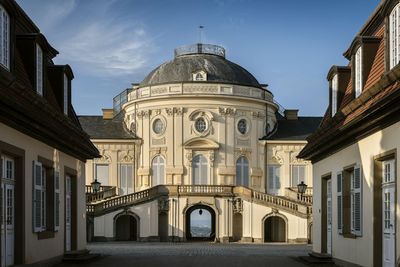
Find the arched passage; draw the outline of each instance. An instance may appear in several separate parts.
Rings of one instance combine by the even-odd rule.
[[[214,210],[210,207],[205,205],[196,205],[189,208],[186,212],[186,225],[185,229],[186,235],[186,240],[197,241],[213,241],[215,238],[215,214]]]
[[[287,224],[285,220],[280,216],[276,216],[272,215],[274,216],[268,216],[264,221],[264,242],[285,242],[287,241],[286,237],[287,235]]]
[[[139,223],[137,218],[131,214],[127,213],[128,214],[123,214],[117,215],[114,219],[115,239],[118,241],[137,241],[138,239],[138,225]]]

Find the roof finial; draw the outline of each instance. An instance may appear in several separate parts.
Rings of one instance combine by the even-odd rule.
[[[199,43],[202,43],[202,34],[204,27],[205,26],[200,25],[199,28]]]

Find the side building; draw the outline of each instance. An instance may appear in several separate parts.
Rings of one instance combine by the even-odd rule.
[[[267,86],[260,84],[247,70],[225,58],[225,50],[218,45],[197,44],[176,49],[174,59],[156,68],[142,82],[114,97],[114,109],[103,110],[103,116],[79,116],[82,126],[98,149],[102,157],[86,163],[87,187],[88,240],[172,240],[179,241],[203,239],[224,242],[234,241],[255,242],[306,242],[310,241],[312,190],[312,171],[310,162],[301,160],[296,157],[306,143],[305,138],[317,128],[322,118],[298,117],[296,109],[279,113],[279,108]],[[297,192],[297,185],[302,182],[308,184],[308,190],[302,195]],[[90,184],[95,181],[102,183],[99,191],[93,192]],[[205,236],[198,233],[203,225],[207,227]]]
[[[381,2],[357,35],[344,55],[349,61],[348,66],[333,66],[328,73],[330,103],[322,123],[316,132],[308,138],[308,143],[299,157],[313,162],[314,210],[314,235],[313,252],[327,254],[340,264],[363,266],[400,266],[400,238],[399,209],[400,205],[398,176],[399,172],[400,124],[400,37],[399,25],[400,21],[400,2],[396,0],[386,0]]]
[[[61,258],[65,252],[85,249],[86,245],[85,232],[85,161],[98,156],[98,151],[90,141],[89,136],[82,130],[71,103],[71,81],[74,77],[71,68],[67,65],[55,65],[52,60],[58,53],[47,41],[23,10],[12,0],[0,0],[0,176],[1,180],[0,201],[0,220],[1,226],[0,241],[1,266],[28,264]]]

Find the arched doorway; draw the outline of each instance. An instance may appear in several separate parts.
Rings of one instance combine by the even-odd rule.
[[[205,205],[196,205],[186,210],[186,240],[195,241],[213,241],[215,238],[215,214],[214,210],[210,207]]]
[[[115,222],[115,239],[118,241],[136,241],[138,237],[138,224],[137,220],[134,216],[127,214],[123,215],[121,215],[116,217]]]
[[[234,213],[233,218],[233,241],[240,241],[242,237],[243,227],[243,217],[241,213]]]
[[[286,223],[284,219],[282,217],[278,216],[270,216],[265,219],[264,224],[264,242],[286,242]]]

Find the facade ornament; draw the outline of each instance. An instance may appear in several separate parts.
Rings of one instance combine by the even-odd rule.
[[[174,109],[172,108],[166,108],[165,111],[166,112],[168,116],[172,116],[174,113]]]
[[[261,112],[253,112],[251,113],[254,119],[261,119],[265,117],[263,113]]]
[[[182,107],[178,108],[176,107],[172,107],[174,108],[166,108],[165,111],[166,112],[168,116],[172,116],[174,114],[178,115],[182,115],[184,111],[184,109]]]
[[[161,198],[159,198],[158,201],[158,209],[159,213],[165,213],[169,211],[169,199],[165,197]]]
[[[214,151],[212,151],[214,150],[210,151],[208,156],[209,156],[210,165],[212,168],[214,164],[215,154],[214,156]]]
[[[236,114],[236,109],[232,108],[224,108],[220,107],[219,110],[220,115],[231,116],[235,116]]]
[[[174,108],[174,113],[178,115],[183,115],[184,111],[184,108],[182,107],[178,108]]]
[[[234,199],[232,203],[233,207],[233,213],[242,213],[243,209],[243,202],[241,198],[237,198],[235,199]]]
[[[279,213],[279,210],[275,208],[272,208],[272,213],[275,214]]]
[[[111,157],[105,153],[105,150],[102,150],[101,157],[102,158],[97,158],[96,157],[95,162],[107,163],[110,163],[111,161]]]
[[[155,115],[160,115],[161,113],[161,109],[155,109],[154,111]]]
[[[187,161],[188,159],[189,166],[192,166],[193,155],[192,151],[188,152],[187,151],[186,156],[185,154]]]
[[[139,110],[137,114],[138,118],[142,119],[143,118],[149,118],[151,113],[151,110],[141,110],[140,112]]]
[[[276,148],[273,148],[272,152],[272,156],[271,158],[277,162],[282,165],[284,163],[283,158],[281,155],[280,156]]]
[[[128,153],[131,151],[128,150],[127,154],[123,156],[121,156],[119,161],[125,163],[130,163],[134,161],[134,157]]]

